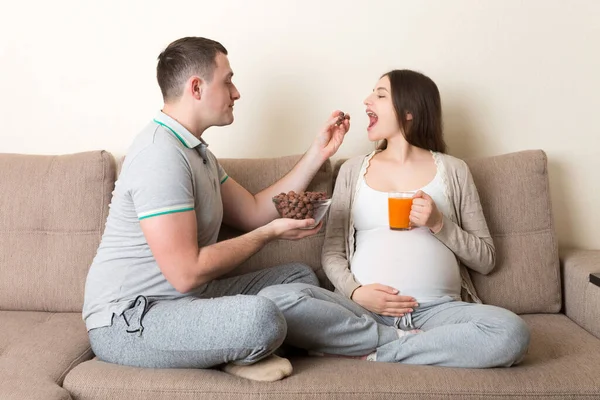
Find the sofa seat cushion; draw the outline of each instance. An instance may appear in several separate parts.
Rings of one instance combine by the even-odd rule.
[[[0,376],[11,376],[15,379],[28,377],[36,381],[42,381],[46,380],[61,385],[64,378],[68,371],[80,362],[90,359],[92,354],[86,329],[79,313],[57,313],[10,311],[0,311]],[[2,392],[0,387],[0,398],[4,398]]]
[[[0,371],[0,399],[5,400],[71,400],[72,398],[67,390],[63,388],[49,378],[41,379],[31,379],[30,377],[14,376],[9,373],[5,373],[5,371]]]
[[[236,399],[399,399],[519,399],[595,399],[600,397],[600,341],[561,314],[547,315],[536,314],[524,316],[532,331],[532,340],[529,352],[522,364],[512,368],[478,370],[380,363],[343,359],[302,357],[292,359],[294,374],[282,381],[273,383],[259,383],[237,378],[216,370],[177,370],[143,369],[113,365],[94,360],[80,364],[67,375],[64,385],[76,399]]]

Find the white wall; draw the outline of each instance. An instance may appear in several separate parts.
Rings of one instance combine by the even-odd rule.
[[[107,0],[103,1],[61,0],[50,1],[17,1],[3,6],[0,28],[0,120],[2,124],[0,152],[52,154],[104,149],[121,156],[134,136],[161,106],[160,92],[155,82],[155,58],[170,41],[186,35],[206,36],[221,41],[228,49],[242,98],[236,107],[236,121],[231,127],[210,129],[204,136],[219,157],[261,157],[299,153],[304,151],[329,113],[337,107],[352,114],[353,125],[339,154],[343,157],[369,151],[363,102],[379,75],[394,67],[420,70],[434,79],[441,89],[450,153],[459,157],[491,155],[539,147],[548,153],[556,223],[561,245],[600,249],[600,132],[596,118],[600,109],[600,1],[541,0],[367,1],[310,0],[282,1]]]

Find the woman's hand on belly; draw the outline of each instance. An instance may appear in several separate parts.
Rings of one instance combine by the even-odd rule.
[[[414,307],[418,306],[414,297],[409,296],[399,295],[397,290],[389,286],[378,284],[369,284],[357,288],[352,294],[351,299],[369,311],[382,315],[396,317],[400,317],[407,313],[412,312]]]

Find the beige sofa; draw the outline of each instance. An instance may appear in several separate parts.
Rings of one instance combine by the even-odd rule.
[[[546,155],[541,151],[528,151],[469,161],[497,248],[497,268],[488,276],[473,274],[474,282],[484,302],[505,307],[523,315],[532,330],[531,348],[522,365],[508,369],[475,370],[365,362],[343,359],[293,357],[294,375],[277,383],[258,383],[233,377],[216,370],[171,370],[143,369],[111,365],[94,359],[80,314],[87,270],[99,243],[108,210],[116,169],[112,156],[104,151],[60,156],[0,155],[0,400],[51,399],[393,399],[600,399],[600,288],[588,282],[589,272],[600,272],[600,251],[569,250],[559,259],[549,196]],[[324,285],[328,285],[319,264],[323,234],[298,242],[273,242],[236,272],[255,270],[290,261],[302,261],[314,267]],[[259,191],[289,170],[298,157],[258,160],[221,160],[227,172],[251,191]],[[337,167],[327,162],[315,178],[310,189],[331,192]],[[238,234],[224,227],[222,238]]]

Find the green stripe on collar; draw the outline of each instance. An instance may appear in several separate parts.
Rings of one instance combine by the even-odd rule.
[[[185,141],[183,137],[182,137],[174,130],[169,126],[160,121],[156,120],[158,119],[153,119],[154,122],[166,128],[171,131],[184,146],[188,148],[191,148],[191,146]]]

